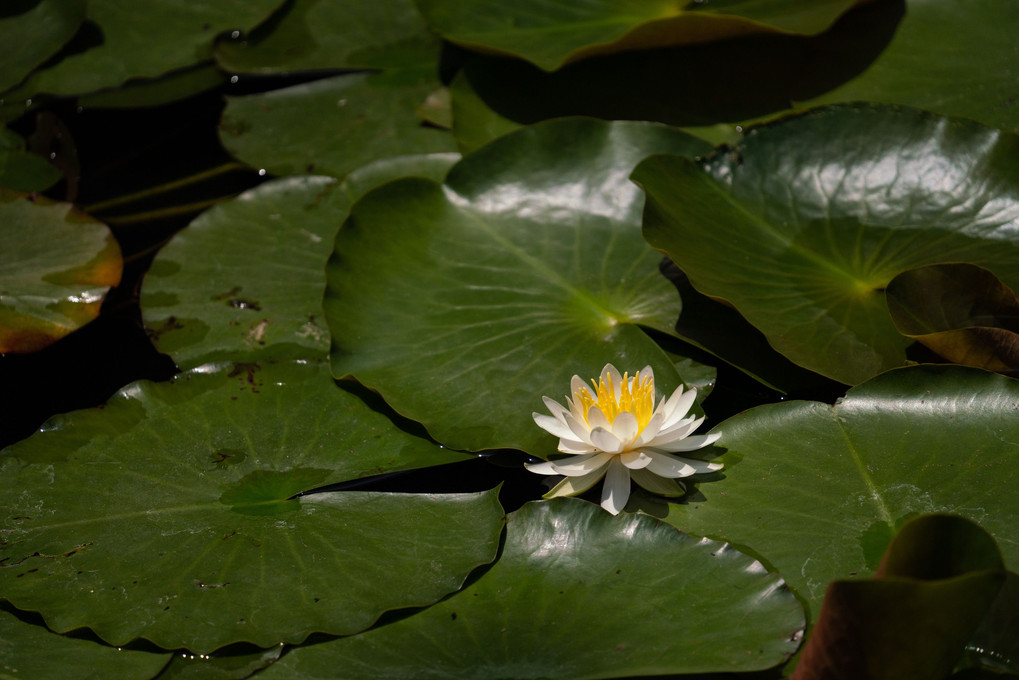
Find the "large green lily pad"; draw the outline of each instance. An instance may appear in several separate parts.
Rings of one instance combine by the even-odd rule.
[[[295,0],[284,5],[272,19],[241,40],[223,40],[216,47],[216,59],[222,68],[239,73],[273,73],[348,68],[391,68],[415,66],[422,61],[434,61],[438,50],[438,40],[428,29],[412,0],[384,0],[369,2],[362,0]]]
[[[798,647],[804,623],[802,608],[777,576],[729,545],[687,536],[644,515],[612,516],[593,505],[573,498],[531,503],[510,515],[505,546],[499,561],[477,581],[454,596],[410,618],[367,633],[290,652],[263,677],[302,680],[332,678],[340,667],[345,678],[606,678],[683,673],[760,670],[784,662]]]
[[[642,241],[638,227],[643,196],[627,179],[628,169],[648,153],[668,148],[693,156],[707,146],[677,130],[655,125],[565,119],[518,131],[472,154],[451,169],[445,184],[409,179],[388,184],[362,197],[337,235],[335,252],[328,265],[325,313],[332,335],[332,365],[335,376],[351,375],[379,392],[395,410],[423,424],[436,439],[459,450],[512,447],[547,456],[557,442],[533,424],[530,412],[543,409],[542,394],[558,399],[568,391],[572,374],[595,377],[607,361],[631,373],[651,364],[664,394],[681,381],[669,357],[637,327],[641,324],[670,334],[681,305],[675,290],[658,272],[659,256]]]
[[[566,63],[599,54],[714,40],[752,33],[785,32],[816,33],[825,29],[843,12],[854,4],[853,0],[825,0],[808,3],[785,0],[726,0],[698,3],[678,3],[659,0],[600,0],[578,3],[551,2],[547,0],[530,0],[508,3],[496,0],[416,0],[428,23],[446,39],[473,49],[522,57],[546,70],[553,70]]]
[[[905,348],[911,341],[896,330],[888,311],[883,289],[899,272],[922,265],[949,262],[969,262],[986,267],[1014,289],[1019,288],[1019,175],[1019,138],[964,120],[948,119],[911,110],[859,105],[821,110],[757,130],[736,148],[724,149],[699,164],[681,156],[648,158],[632,175],[648,193],[643,232],[651,244],[669,254],[700,292],[729,301],[744,317],[763,332],[773,347],[796,363],[839,381],[854,384],[906,362]]]
[[[348,492],[320,493],[295,498],[295,494],[361,476],[440,463],[464,458],[404,432],[333,383],[323,363],[298,362],[285,364],[211,364],[180,375],[170,383],[136,383],[119,392],[105,408],[78,412],[50,420],[37,435],[7,449],[0,463],[0,491],[7,500],[0,547],[0,595],[20,609],[39,611],[58,633],[85,626],[115,646],[140,636],[168,649],[183,647],[202,654],[236,641],[247,641],[263,647],[303,640],[314,631],[348,635],[368,627],[385,610],[429,604],[459,587],[469,571],[495,557],[503,514],[495,493],[430,495]]]
[[[45,347],[95,318],[109,287],[118,284],[121,275],[122,261],[119,246],[106,226],[77,211],[72,205],[0,191],[0,332],[0,352],[32,352]]]
[[[170,655],[140,651],[123,650],[82,639],[77,639],[54,634],[42,626],[21,621],[11,613],[0,610],[0,679],[9,680],[28,678],[35,680],[96,680],[104,677],[128,680],[147,680],[154,677],[170,659]]]
[[[144,11],[116,0],[88,0],[87,20],[77,38],[80,50],[33,74],[17,91],[29,96],[39,93],[62,95],[82,94],[118,86],[131,79],[155,77],[211,59],[213,41],[219,33],[250,30],[267,18],[274,9],[282,4],[282,0],[253,0],[241,3],[204,0],[181,3],[176,0],[149,0]]]
[[[388,157],[456,151],[456,145],[449,131],[423,125],[415,110],[438,85],[433,64],[378,74],[358,73],[338,76],[256,95],[229,98],[220,126],[220,139],[230,152],[253,167],[264,168],[276,175],[316,173],[342,177],[359,166]]]
[[[62,48],[72,37],[85,18],[86,0],[42,0],[26,11],[0,19],[0,43],[5,46],[5,57],[0,63],[0,93],[16,85],[34,69]]]
[[[329,348],[329,334],[324,321],[321,301],[325,285],[324,266],[332,250],[336,231],[349,212],[350,204],[360,195],[394,177],[417,175],[440,179],[459,157],[454,154],[383,160],[355,171],[342,183],[331,177],[301,176],[271,181],[203,213],[161,250],[146,276],[140,300],[146,325],[158,350],[171,355],[180,368],[191,368],[213,360],[270,360],[325,357]]]
[[[893,370],[851,390],[835,406],[814,402],[791,402],[757,407],[725,421],[712,431],[722,434],[717,444],[727,449],[718,481],[700,483],[699,492],[687,505],[672,505],[667,521],[687,532],[725,540],[751,549],[768,565],[775,568],[809,605],[815,614],[826,585],[832,580],[872,574],[895,530],[915,513],[950,512],[974,520],[995,537],[1009,568],[1019,563],[1019,531],[1014,520],[1019,513],[1019,500],[1013,490],[1019,476],[1019,381],[976,369],[951,366],[920,366]]]

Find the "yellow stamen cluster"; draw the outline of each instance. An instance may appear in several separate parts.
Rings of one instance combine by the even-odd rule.
[[[592,378],[591,383],[595,390],[594,395],[586,388],[577,391],[573,396],[581,405],[586,422],[587,413],[591,406],[598,406],[611,424],[621,412],[630,412],[638,419],[640,431],[647,425],[654,411],[655,388],[653,376],[646,376],[641,380],[638,375],[630,379],[625,372],[622,377],[622,383],[619,387],[619,397],[616,399],[616,389],[609,374],[600,378],[597,385]]]

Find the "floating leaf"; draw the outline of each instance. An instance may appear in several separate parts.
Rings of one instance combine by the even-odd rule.
[[[172,102],[176,102],[222,86],[226,83],[226,76],[213,65],[203,64],[198,66],[174,72],[168,75],[154,79],[134,81],[114,90],[107,90],[78,98],[81,106],[88,109],[103,108],[133,108],[161,106]]]
[[[593,505],[573,498],[529,504],[509,516],[507,537],[501,559],[475,583],[422,613],[367,633],[292,651],[266,672],[264,677],[300,680],[332,678],[340,667],[347,678],[606,678],[683,673],[760,670],[784,662],[797,648],[804,623],[802,609],[777,576],[729,545],[688,537],[644,515],[612,516]]]
[[[25,141],[16,133],[5,127],[0,127],[0,187],[21,192],[43,192],[61,179],[61,173],[43,157],[25,150]]]
[[[928,266],[906,271],[893,278],[886,288],[886,296],[893,321],[900,332],[920,342],[949,361],[995,371],[1019,371],[1019,297],[987,269],[967,264],[945,264]]]
[[[878,680],[923,680],[946,677],[955,666],[963,648],[1001,590],[1006,574],[993,538],[970,521],[952,515],[923,515],[905,524],[888,547],[876,580],[839,580],[828,585],[822,610],[794,673],[793,680],[856,680],[863,678]]]
[[[244,162],[277,175],[316,173],[342,177],[357,167],[386,157],[456,151],[450,132],[422,125],[415,110],[437,86],[432,66],[377,74],[358,73],[339,76],[256,95],[229,98],[221,123],[220,137],[225,147]]]
[[[161,250],[146,277],[141,296],[144,319],[157,348],[173,357],[180,368],[191,368],[212,360],[239,360],[325,358],[330,344],[321,304],[325,283],[324,266],[331,252],[334,236],[356,197],[394,177],[413,175],[441,178],[458,157],[450,154],[392,159],[361,168],[341,183],[331,177],[294,177],[272,181],[205,212]]]
[[[845,106],[822,110],[757,130],[736,148],[723,149],[698,165],[681,156],[649,158],[632,175],[648,192],[643,231],[650,243],[668,254],[703,294],[726,300],[763,333],[774,348],[799,365],[852,385],[905,362],[905,347],[910,343],[893,325],[882,291],[896,274],[921,265],[948,262],[969,262],[985,266],[1014,288],[1019,286],[1019,173],[1012,160],[1019,152],[1019,138],[968,121],[948,119],[910,110],[865,106]]]
[[[158,680],[245,680],[275,662],[284,650],[284,646],[278,645],[266,650],[239,652],[232,650],[203,654],[183,653],[175,654],[171,661],[158,676]]]
[[[826,585],[832,580],[872,574],[897,527],[919,513],[950,512],[974,520],[996,538],[1007,565],[1019,564],[1019,532],[1013,519],[1019,512],[1019,499],[1012,491],[1019,477],[1019,381],[971,368],[952,366],[920,366],[893,370],[850,390],[835,406],[814,402],[791,402],[757,407],[727,420],[712,431],[722,434],[717,444],[729,450],[721,459],[725,466],[717,481],[701,483],[688,505],[673,505],[667,520],[684,531],[747,546],[774,568],[815,612]]]
[[[87,8],[88,17],[75,39],[80,51],[68,54],[52,65],[33,74],[17,91],[27,96],[39,93],[58,95],[84,94],[120,85],[131,79],[159,77],[173,70],[189,67],[211,58],[213,41],[219,33],[249,30],[262,21],[280,4],[282,0],[250,0],[244,3],[198,2],[181,3],[176,0],[149,0],[143,12],[134,11],[117,0],[89,0]]]
[[[6,499],[3,540],[0,544],[0,595],[20,609],[40,611],[51,629],[62,632],[85,626],[115,646],[141,636],[167,649],[184,647],[201,654],[241,640],[267,648],[282,642],[299,643],[314,631],[348,635],[368,627],[387,609],[427,605],[459,587],[470,570],[494,558],[503,519],[496,493],[433,495],[345,492],[294,495],[325,485],[362,476],[462,459],[460,455],[406,434],[332,382],[323,364],[211,364],[181,375],[169,383],[138,382],[122,390],[105,408],[76,412],[49,421],[39,433],[10,448],[0,460],[0,486]]]
[[[658,0],[599,0],[581,3],[565,3],[542,0],[508,3],[491,0],[416,0],[429,25],[446,39],[469,48],[521,57],[549,71],[568,63],[592,56],[628,50],[663,47],[694,42],[703,42],[752,33],[787,32],[817,33],[825,29],[843,12],[855,3],[851,0],[825,0],[808,4],[781,0],[725,0],[682,5]]]
[[[242,39],[221,41],[216,47],[216,60],[223,69],[239,73],[273,73],[335,69],[381,69],[416,66],[423,61],[433,61],[438,51],[438,41],[428,29],[412,0],[293,0],[282,7],[273,18]]]
[[[34,680],[92,680],[103,677],[131,680],[147,680],[155,676],[170,659],[170,655],[117,649],[86,640],[56,635],[42,626],[21,621],[11,613],[0,609],[0,678],[30,678]]]
[[[512,447],[546,455],[554,451],[555,440],[534,425],[530,413],[542,409],[541,395],[559,397],[567,391],[572,374],[596,377],[607,361],[631,372],[652,364],[664,395],[680,382],[670,358],[636,326],[640,324],[670,333],[681,304],[674,288],[658,273],[659,256],[644,243],[637,227],[643,196],[627,179],[630,168],[647,153],[668,148],[693,155],[705,145],[676,130],[650,124],[611,124],[585,120],[554,121],[509,135],[471,155],[452,168],[444,185],[422,180],[403,180],[380,187],[360,200],[337,235],[335,254],[328,264],[325,309],[333,340],[332,361],[335,376],[350,375],[379,392],[395,410],[422,423],[441,443],[460,449]]]
[[[5,45],[5,57],[0,63],[0,92],[10,89],[24,79],[29,73],[62,48],[72,37],[85,18],[86,10],[86,0],[39,0],[25,12],[0,19],[0,44]]]
[[[108,289],[120,281],[122,265],[120,249],[107,227],[76,211],[70,204],[54,203],[42,198],[31,199],[8,192],[0,192],[0,223],[5,225],[0,231],[0,352],[33,352],[47,346],[95,318]]]

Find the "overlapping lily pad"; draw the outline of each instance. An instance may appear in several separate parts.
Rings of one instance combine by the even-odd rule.
[[[347,634],[365,629],[386,609],[427,605],[459,587],[470,570],[494,558],[503,517],[495,492],[444,495],[341,492],[294,496],[321,486],[366,475],[457,460],[463,457],[403,432],[332,382],[324,364],[298,362],[283,364],[209,364],[163,384],[136,383],[122,390],[105,408],[77,412],[50,421],[40,433],[8,449],[0,462],[5,531],[0,544],[0,595],[19,609],[41,611],[51,629],[61,632],[87,626],[112,645],[143,637],[165,648],[184,647],[203,654],[233,642],[247,641],[263,647],[304,640],[312,631]]]
[[[854,4],[853,0],[828,0],[806,3],[783,0],[728,0],[686,4],[662,2],[658,0],[601,0],[579,3],[551,2],[547,0],[507,3],[496,0],[416,0],[430,25],[447,39],[470,48],[522,57],[547,70],[554,70],[565,63],[600,54],[721,39],[751,33],[783,32],[816,33],[825,29],[843,12]]]
[[[392,68],[416,66],[422,61],[433,61],[438,51],[438,40],[428,29],[412,0],[380,0],[372,2],[361,0],[296,0],[285,4],[272,19],[241,40],[223,40],[216,47],[216,62],[229,71],[243,73],[273,73],[348,68]]]
[[[726,421],[713,430],[722,434],[717,445],[727,449],[718,481],[700,483],[699,492],[687,505],[673,505],[667,520],[686,532],[725,540],[749,548],[783,577],[809,604],[815,616],[826,585],[832,580],[872,574],[896,528],[916,513],[951,512],[979,522],[997,540],[1008,567],[1019,564],[1019,532],[1013,519],[1019,512],[1019,498],[1012,492],[1019,476],[1019,381],[972,368],[920,366],[893,370],[851,390],[834,407],[816,402],[792,402],[757,407]]]
[[[109,287],[119,283],[122,267],[121,251],[107,227],[78,212],[71,204],[54,203],[42,198],[32,199],[0,189],[0,296],[0,352],[32,352],[45,347],[95,318]]]
[[[100,677],[121,678],[125,680],[147,680],[155,676],[170,659],[170,655],[140,651],[123,650],[98,644],[92,641],[56,635],[42,626],[21,621],[11,613],[0,610],[0,678],[30,678],[34,680],[93,680]]]
[[[85,18],[86,10],[86,0],[42,0],[26,11],[0,19],[0,43],[5,46],[5,57],[0,63],[0,93],[16,85],[34,69],[55,53],[69,41]]]
[[[80,51],[66,55],[56,63],[35,73],[17,91],[28,96],[38,93],[61,95],[83,94],[120,85],[131,79],[161,76],[173,70],[189,67],[211,58],[213,40],[222,32],[250,30],[267,18],[274,9],[282,4],[281,0],[252,0],[247,2],[226,4],[207,0],[183,3],[172,0],[150,0],[143,12],[115,0],[88,0],[87,20],[76,37]]]
[[[534,426],[530,412],[542,409],[541,395],[562,396],[573,374],[595,377],[608,360],[630,372],[652,364],[663,394],[675,388],[680,380],[669,357],[637,327],[641,324],[670,334],[681,305],[674,288],[658,273],[659,256],[642,241],[638,225],[643,196],[628,180],[629,168],[648,153],[665,149],[691,155],[704,151],[707,145],[678,131],[651,124],[611,124],[587,120],[555,121],[508,135],[463,160],[451,170],[444,185],[422,180],[403,180],[380,187],[360,200],[337,236],[335,252],[328,265],[325,310],[333,341],[332,363],[335,376],[351,375],[378,392],[399,412],[422,423],[441,443],[463,449],[513,447],[544,455],[554,451],[556,441]]]
[[[499,561],[474,584],[414,617],[360,635],[293,651],[264,673],[264,677],[303,680],[332,678],[340,667],[345,678],[606,678],[683,673],[760,670],[784,662],[797,648],[804,623],[802,608],[777,576],[731,546],[684,535],[644,515],[612,516],[591,504],[573,498],[528,504],[510,516],[506,543]]]
[[[173,357],[179,368],[190,368],[213,360],[269,360],[325,357],[330,344],[320,301],[325,287],[324,267],[333,247],[333,238],[355,198],[391,178],[411,175],[441,178],[459,156],[450,154],[391,159],[360,168],[342,183],[331,177],[311,176],[284,178],[263,185],[204,213],[161,250],[146,277],[140,298],[144,319],[157,348]]]
[[[910,342],[893,325],[882,291],[896,274],[919,265],[967,261],[989,269],[1015,290],[1019,285],[1019,171],[1012,160],[1019,154],[1019,138],[963,120],[948,119],[906,109],[859,105],[835,107],[755,130],[740,146],[722,150],[698,165],[681,156],[648,158],[633,174],[649,195],[643,229],[650,243],[670,255],[700,292],[731,302],[742,315],[763,332],[774,347],[797,364],[851,385],[905,362],[905,348]]]
[[[316,173],[342,177],[354,169],[373,161],[395,156],[449,152],[457,150],[452,135],[447,131],[423,125],[414,111],[438,85],[433,66],[428,66],[376,74],[357,73],[338,76],[257,95],[230,98],[222,118],[220,136],[225,147],[242,161],[277,175]]]
[[[25,150],[25,141],[16,133],[5,127],[0,127],[0,187],[22,192],[44,191],[57,182],[61,176],[60,172],[43,157]]]

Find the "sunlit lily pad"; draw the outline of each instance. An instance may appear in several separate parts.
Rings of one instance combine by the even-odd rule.
[[[70,204],[54,203],[42,198],[32,199],[0,190],[0,287],[0,352],[32,352],[47,346],[95,318],[109,287],[119,283],[122,267],[121,251],[108,228],[74,209]]]
[[[239,640],[267,647],[284,642],[299,642],[315,631],[346,635],[369,627],[384,610],[429,604],[459,587],[470,570],[494,557],[503,520],[496,493],[425,495],[355,492],[319,493],[295,498],[295,494],[345,479],[463,459],[404,432],[333,383],[323,364],[299,363],[206,365],[164,384],[136,383],[119,392],[105,408],[77,412],[50,421],[34,436],[10,448],[0,460],[0,491],[7,500],[0,554],[0,595],[20,609],[40,611],[51,628],[60,632],[86,626],[115,646],[140,636],[170,650],[181,646],[202,654]]]
[[[377,74],[359,73],[342,75],[260,94],[229,98],[220,126],[220,139],[230,152],[253,167],[264,168],[276,175],[316,173],[342,177],[359,166],[388,157],[456,151],[456,146],[450,132],[421,124],[415,110],[438,85],[433,63],[417,67]]]
[[[0,63],[0,92],[15,86],[34,69],[59,50],[69,41],[85,18],[86,0],[42,0],[36,3],[27,3],[31,8],[24,12],[0,19],[0,44],[5,46],[5,57]]]
[[[822,110],[756,130],[743,143],[697,164],[682,156],[650,158],[639,166],[633,176],[649,194],[643,228],[650,243],[668,254],[703,294],[727,300],[781,352],[795,363],[845,383],[856,384],[884,370],[905,364],[905,347],[912,341],[895,330],[883,292],[895,274],[922,265],[947,262],[971,262],[989,269],[1014,290],[1019,286],[1019,168],[1013,161],[1019,151],[1018,137],[962,120],[948,119],[910,110],[872,106],[846,106]]]
[[[296,0],[285,4],[273,18],[244,38],[223,40],[216,46],[216,59],[221,67],[235,73],[273,73],[335,69],[389,68],[415,66],[422,61],[434,61],[439,49],[438,40],[428,29],[412,0]]]
[[[295,358],[325,358],[329,348],[329,334],[324,321],[321,301],[325,285],[324,267],[333,247],[334,236],[356,197],[394,177],[413,175],[440,178],[458,158],[456,154],[391,159],[360,168],[342,183],[328,176],[282,178],[251,190],[204,213],[161,250],[146,277],[140,298],[144,319],[157,349],[172,356],[180,368],[190,368],[215,359],[252,360]]]
[[[644,243],[638,227],[642,196],[626,175],[641,157],[667,148],[693,156],[707,146],[679,131],[652,124],[609,124],[585,119],[550,122],[503,137],[452,167],[444,186],[424,180],[401,180],[376,189],[357,202],[337,236],[335,254],[328,264],[325,309],[333,343],[331,358],[335,376],[351,375],[378,392],[399,412],[422,423],[441,443],[462,449],[514,447],[546,456],[557,442],[534,425],[530,413],[543,409],[541,395],[559,398],[568,391],[572,374],[596,377],[607,361],[631,373],[651,364],[663,395],[671,392],[680,380],[669,357],[637,327],[643,325],[670,334],[681,307],[676,291],[659,273],[660,256]]]
[[[1013,491],[1019,475],[1019,381],[972,368],[923,366],[893,370],[851,390],[834,407],[818,402],[791,402],[757,407],[723,422],[712,431],[722,434],[717,445],[727,449],[718,481],[703,482],[688,505],[673,505],[667,521],[689,533],[723,539],[748,548],[780,573],[816,613],[826,586],[832,580],[873,574],[894,531],[915,513],[948,512],[972,519],[994,536],[1010,569],[1019,563],[1019,499]]]
[[[338,667],[346,678],[605,678],[701,672],[748,671],[769,668],[785,661],[797,648],[804,623],[802,608],[774,573],[729,545],[686,536],[644,515],[612,516],[593,505],[572,498],[529,504],[509,516],[507,539],[500,560],[473,585],[423,612],[394,624],[356,636],[292,651],[265,673],[264,677],[303,680],[333,678]]]
[[[853,0],[826,0],[808,3],[785,0],[726,0],[696,3],[670,3],[659,0],[600,0],[578,3],[551,2],[547,0],[508,3],[497,0],[417,0],[428,23],[445,38],[468,48],[517,56],[528,60],[547,70],[554,70],[565,63],[600,54],[714,40],[752,33],[783,32],[816,33],[825,29],[843,12],[854,4]]]
[[[219,33],[250,30],[263,21],[283,1],[279,0],[250,0],[243,3],[223,3],[205,0],[181,3],[176,0],[148,0],[144,12],[116,0],[88,0],[87,19],[75,39],[80,49],[32,75],[17,91],[28,96],[38,93],[61,95],[83,94],[120,85],[131,79],[155,77],[211,59],[213,41]]]
[[[169,661],[171,655],[141,651],[121,650],[88,640],[71,638],[54,634],[43,626],[21,621],[11,613],[0,610],[0,676],[5,679],[26,678],[33,680],[92,680],[103,677],[131,680],[147,680],[155,676]]]

